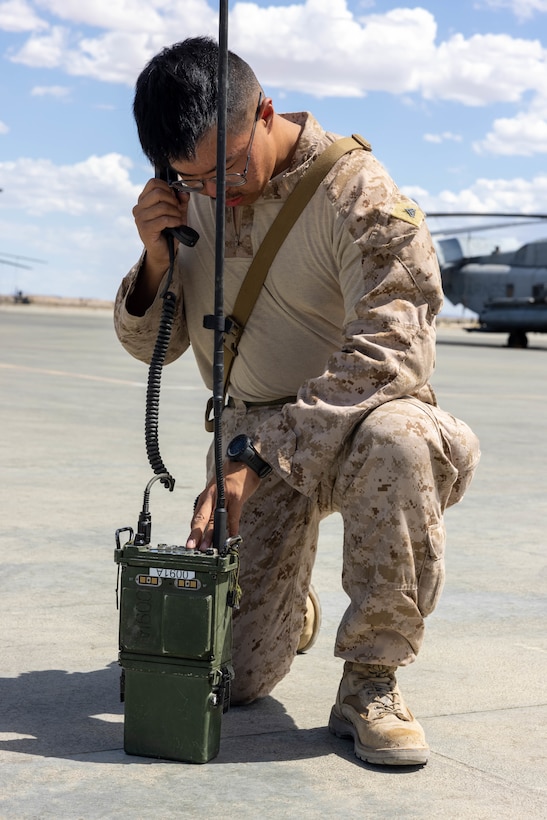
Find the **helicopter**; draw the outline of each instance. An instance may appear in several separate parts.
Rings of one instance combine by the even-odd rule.
[[[547,238],[528,242],[515,250],[502,251],[498,245],[487,255],[469,255],[457,234],[508,227],[510,225],[539,224],[547,218],[547,214],[451,213],[428,213],[429,218],[495,217],[512,218],[520,221],[442,231],[432,231],[440,266],[444,293],[454,305],[461,304],[478,315],[478,325],[466,330],[487,333],[508,333],[507,346],[513,348],[526,348],[528,344],[528,332],[547,333]]]
[[[26,262],[43,263],[45,264],[45,260],[38,259],[33,257],[29,257],[17,254],[13,254],[4,252],[0,252],[0,264],[3,264],[22,269],[32,270],[32,266],[24,263]],[[13,298],[14,302],[18,304],[30,304],[30,298],[24,295],[22,291],[16,288]],[[19,260],[25,260],[23,262]]]

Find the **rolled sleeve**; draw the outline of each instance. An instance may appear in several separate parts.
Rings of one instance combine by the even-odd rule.
[[[122,281],[116,297],[114,309],[114,324],[116,333],[121,344],[134,357],[146,363],[150,362],[155,347],[164,303],[162,296],[167,280],[167,271],[158,289],[158,295],[143,316],[135,316],[127,311],[127,299],[131,295],[144,260],[144,253],[136,265],[132,268]],[[169,290],[175,294],[175,311],[170,340],[165,359],[165,364],[169,364],[182,355],[189,346],[188,333],[184,316],[182,292],[180,273],[176,266]]]

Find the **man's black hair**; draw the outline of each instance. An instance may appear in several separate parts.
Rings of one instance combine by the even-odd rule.
[[[218,44],[208,36],[187,39],[164,49],[147,64],[137,80],[134,99],[133,110],[142,149],[153,165],[165,166],[176,160],[191,160],[195,157],[196,147],[200,140],[211,128],[216,126],[218,83]],[[249,65],[235,54],[228,52],[227,133],[238,134],[248,123],[250,113],[255,113],[260,87],[256,77]]]

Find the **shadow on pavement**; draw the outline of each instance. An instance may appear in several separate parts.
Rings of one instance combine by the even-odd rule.
[[[54,670],[26,672],[15,678],[0,678],[0,700],[2,707],[0,718],[0,751],[21,753],[35,756],[74,759],[123,749],[123,705],[119,699],[119,665],[114,662],[103,669],[85,673]],[[232,708],[223,716],[221,748],[218,763],[263,762],[304,759],[332,754],[335,743],[327,728],[299,729],[281,703],[269,696],[249,706]],[[151,762],[150,758],[126,756],[124,762]],[[111,756],[107,761],[97,758],[88,762],[112,762]]]
[[[120,763],[119,757],[93,757],[102,753],[123,751],[123,706],[119,700],[119,665],[115,661],[103,669],[85,673],[54,670],[27,672],[16,678],[0,678],[0,701],[2,705],[0,720],[0,750],[42,757],[77,759],[88,756],[92,763]],[[352,742],[339,739],[330,734],[327,727],[299,728],[280,702],[270,696],[247,706],[231,708],[223,717],[221,746],[218,757],[209,762],[212,764],[258,763],[305,760],[333,755],[371,770],[387,773],[415,771],[417,767],[378,767],[363,763],[354,756]],[[121,763],[152,763],[153,759],[127,755],[122,758]]]
[[[15,678],[0,678],[0,701],[2,705],[0,717],[0,750],[17,752],[40,756],[68,758],[88,753],[123,747],[123,727],[117,715],[121,715],[123,711],[119,698],[119,666],[114,662],[103,669],[86,673],[51,670],[26,672]],[[107,720],[95,716],[108,716]]]

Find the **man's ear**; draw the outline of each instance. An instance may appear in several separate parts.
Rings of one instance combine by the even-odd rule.
[[[275,112],[272,98],[267,97],[261,102],[261,107],[260,120],[263,120],[266,124],[269,131],[272,125]]]

